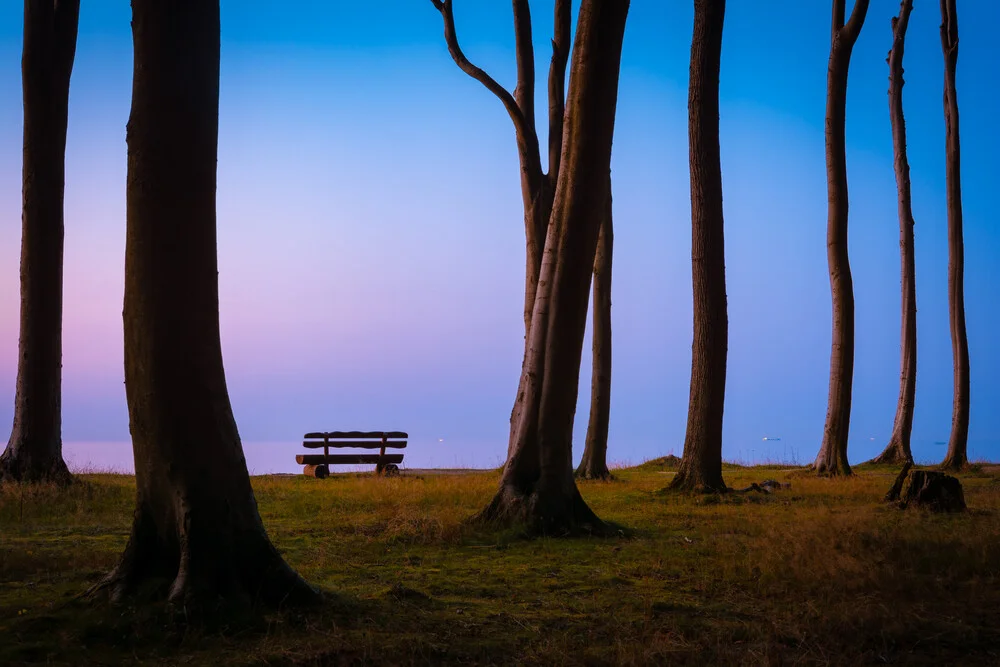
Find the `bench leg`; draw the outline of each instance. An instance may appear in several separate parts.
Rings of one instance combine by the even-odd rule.
[[[376,467],[376,474],[380,477],[383,473],[386,465],[384,461],[385,454],[386,450],[386,438],[387,437],[383,436],[382,441],[382,445],[380,449],[379,456],[379,460]]]

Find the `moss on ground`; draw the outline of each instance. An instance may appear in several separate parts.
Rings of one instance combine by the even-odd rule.
[[[516,531],[488,532],[463,523],[492,497],[498,474],[370,476],[340,475],[324,480],[299,477],[257,477],[252,481],[269,535],[290,563],[311,582],[332,593],[319,610],[260,613],[193,623],[180,611],[158,603],[137,608],[82,600],[78,595],[111,568],[126,542],[134,499],[134,480],[129,476],[85,475],[71,489],[10,485],[0,487],[0,664],[440,664],[860,664],[895,662],[934,664],[998,664],[1000,654],[1000,470],[985,465],[963,478],[970,512],[954,517],[888,508],[881,502],[895,469],[859,466],[860,474],[848,479],[820,479],[787,469],[730,467],[725,480],[736,488],[773,477],[793,485],[771,495],[696,496],[660,492],[671,476],[660,465],[617,470],[614,482],[580,482],[582,493],[599,515],[628,528],[627,538],[522,540]]]

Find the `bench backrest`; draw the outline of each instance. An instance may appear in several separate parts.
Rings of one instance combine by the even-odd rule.
[[[407,446],[407,433],[399,431],[377,432],[347,431],[334,431],[332,432],[312,432],[304,435],[303,446],[310,449],[355,447],[372,449],[403,448]]]

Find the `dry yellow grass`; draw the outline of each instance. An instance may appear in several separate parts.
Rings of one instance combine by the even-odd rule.
[[[670,475],[652,465],[618,471],[616,482],[583,482],[582,494],[601,516],[625,527],[629,535],[612,539],[524,539],[514,530],[494,532],[468,526],[463,521],[487,502],[496,484],[496,474],[402,476],[391,480],[351,474],[322,480],[294,477],[257,477],[253,481],[262,515],[275,544],[307,579],[332,593],[329,605],[309,613],[279,612],[197,627],[166,607],[114,608],[74,598],[113,564],[127,537],[134,492],[131,477],[97,475],[66,491],[43,487],[0,486],[0,663],[305,664],[861,664],[887,662],[915,664],[1000,664],[1000,470],[987,468],[962,476],[970,512],[954,517],[886,507],[880,502],[894,471],[869,468],[850,480],[820,479],[789,470],[730,468],[725,479],[737,488],[769,477],[791,482],[792,487],[770,495],[687,496],[660,492]]]

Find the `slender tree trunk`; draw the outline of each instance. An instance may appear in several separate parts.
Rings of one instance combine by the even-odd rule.
[[[900,388],[892,435],[884,451],[871,462],[883,464],[899,464],[913,461],[910,443],[914,410],[917,362],[914,231],[909,170],[906,149],[906,135],[902,96],[904,41],[913,0],[902,0],[898,18],[892,18],[893,42],[888,58],[890,73],[890,85],[888,94],[894,153],[894,165],[898,195],[898,211],[900,235],[902,322],[901,327],[901,365]]]
[[[446,44],[455,63],[464,72],[481,83],[501,101],[513,123],[518,150],[526,248],[524,308],[523,312],[525,344],[522,369],[527,361],[531,320],[542,264],[542,259],[551,217],[556,186],[560,173],[565,105],[565,77],[570,50],[571,18],[571,0],[556,0],[554,4],[554,26],[551,58],[548,77],[548,173],[542,171],[534,105],[535,72],[529,0],[512,0],[517,68],[517,84],[512,95],[484,71],[469,61],[460,47],[455,26],[452,0],[430,0],[443,17]],[[508,457],[510,461],[523,406],[523,390],[520,386],[511,411]],[[592,396],[592,404],[600,403],[601,399]],[[610,312],[599,315],[609,320]],[[592,415],[592,419],[602,419],[601,415]],[[610,266],[605,273],[610,277]]]
[[[268,539],[258,512],[227,390],[220,345],[215,210],[220,56],[219,0],[133,0],[134,68],[132,110],[128,124],[127,227],[124,313],[126,391],[136,470],[137,505],[130,537],[119,565],[102,584],[117,599],[153,582],[172,602],[200,602],[222,599],[271,605],[313,602],[318,596],[284,561]]]
[[[970,413],[970,367],[964,303],[964,249],[961,192],[959,116],[955,79],[959,44],[956,0],[941,0],[942,22],[940,32],[945,65],[944,104],[946,127],[946,165],[949,263],[948,269],[949,317],[953,354],[954,382],[952,425],[947,454],[942,467],[959,470],[968,463],[967,447]]]
[[[576,476],[588,479],[608,480],[612,476],[607,464],[607,452],[610,415],[612,353],[611,308],[611,295],[613,248],[613,210],[610,178],[609,178],[603,222],[600,229],[593,274],[593,320],[591,400],[588,427],[582,459],[576,470]]]
[[[597,248],[610,163],[622,43],[628,7],[628,0],[582,0],[578,22],[564,128],[562,162],[531,321],[528,353],[521,380],[523,403],[510,456],[504,468],[497,495],[478,517],[489,522],[525,521],[536,531],[553,534],[579,531],[603,532],[608,529],[584,502],[574,482],[572,464],[572,429],[577,397],[590,280]]]
[[[688,418],[683,454],[679,469],[670,485],[674,489],[713,491],[724,491],[726,486],[722,476],[722,439],[728,344],[728,324],[725,270],[723,198],[719,134],[719,79],[725,8],[725,0],[695,0],[695,15],[691,54],[689,92],[689,141],[692,224],[693,345]]]
[[[75,55],[80,0],[25,0],[22,69],[23,104],[24,108],[22,234],[20,277],[20,330],[13,427],[8,444],[0,459],[0,481],[51,481],[67,484],[72,478],[62,456],[61,413],[62,304],[65,159],[70,79]]]
[[[845,0],[834,0],[831,46],[828,68],[825,136],[828,189],[828,214],[827,247],[833,310],[832,342],[828,406],[822,444],[813,466],[818,473],[837,475],[851,475],[847,452],[851,406],[855,342],[854,337],[855,304],[848,250],[848,189],[845,138],[846,99],[850,56],[864,21],[869,0],[856,0],[850,20],[844,24]]]

